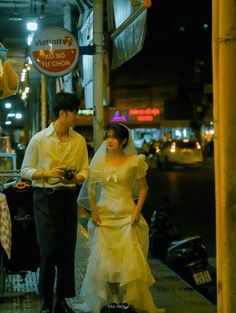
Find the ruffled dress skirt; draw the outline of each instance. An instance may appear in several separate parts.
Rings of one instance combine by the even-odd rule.
[[[142,216],[137,224],[131,225],[131,214],[127,214],[127,210],[120,210],[117,216],[117,207],[122,208],[129,208],[128,211],[133,211],[135,205],[132,199],[125,198],[127,200],[118,199],[109,202],[109,207],[102,203],[99,211],[102,221],[101,226],[94,226],[93,222],[90,220],[88,224],[88,229],[90,241],[90,255],[86,272],[81,291],[81,295],[85,302],[77,306],[82,312],[88,312],[99,313],[103,306],[113,302],[111,293],[109,283],[117,283],[122,297],[122,303],[126,303],[135,307],[139,312],[158,313],[165,312],[161,309],[158,309],[154,303],[149,287],[155,282],[147,262],[148,244],[148,226],[145,220]]]

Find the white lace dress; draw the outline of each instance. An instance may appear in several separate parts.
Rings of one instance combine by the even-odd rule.
[[[148,237],[148,226],[142,215],[138,224],[131,225],[130,223],[132,214],[135,208],[135,204],[132,193],[132,183],[135,178],[145,177],[148,166],[143,155],[133,155],[126,163],[116,167],[112,166],[104,160],[94,165],[91,169],[91,175],[101,182],[102,187],[100,196],[97,203],[97,207],[101,220],[101,226],[95,226],[90,219],[88,226],[90,245],[91,250],[86,273],[82,286],[81,293],[84,303],[79,305],[78,308],[85,312],[99,313],[101,308],[112,301],[108,282],[118,283],[123,295],[122,303],[127,303],[132,305],[139,311],[144,311],[150,313],[156,313],[165,312],[161,309],[157,309],[153,301],[149,288],[154,282],[147,260],[148,246],[149,242]]]

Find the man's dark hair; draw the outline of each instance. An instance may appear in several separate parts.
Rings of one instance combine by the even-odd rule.
[[[60,116],[59,115],[60,110],[69,111],[78,111],[81,102],[79,98],[75,95],[70,93],[62,92],[60,92],[56,94],[54,100],[54,108],[53,108],[55,117],[56,119]]]

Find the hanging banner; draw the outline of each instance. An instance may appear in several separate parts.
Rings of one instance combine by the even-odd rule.
[[[76,39],[71,32],[64,28],[58,27],[48,27],[34,35],[32,42],[30,46],[30,56],[33,64],[37,70],[44,74],[48,76],[58,77],[63,76],[67,74],[72,71],[77,64],[78,59],[79,55],[79,47]]]

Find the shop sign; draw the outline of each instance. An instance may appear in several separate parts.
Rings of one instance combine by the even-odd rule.
[[[132,118],[139,122],[151,122],[155,121],[155,118],[160,115],[160,109],[158,108],[147,108],[145,109],[131,109],[129,110],[129,114],[130,118]]]
[[[72,71],[77,64],[78,59],[79,55],[79,49],[77,41],[73,34],[67,30],[63,28],[59,27],[48,27],[34,35],[32,42],[30,46],[30,55],[33,65],[42,73],[48,76],[58,77],[63,76],[67,74]]]
[[[158,108],[149,108],[141,109],[131,108],[133,109],[123,110],[116,110],[111,112],[111,116],[110,121],[116,123],[116,122],[121,123],[143,123],[147,122],[154,123],[158,121],[159,123],[160,115],[160,109]]]
[[[115,110],[111,116],[111,119],[110,119],[112,123],[127,123],[128,121],[128,110],[123,111],[119,110]]]

